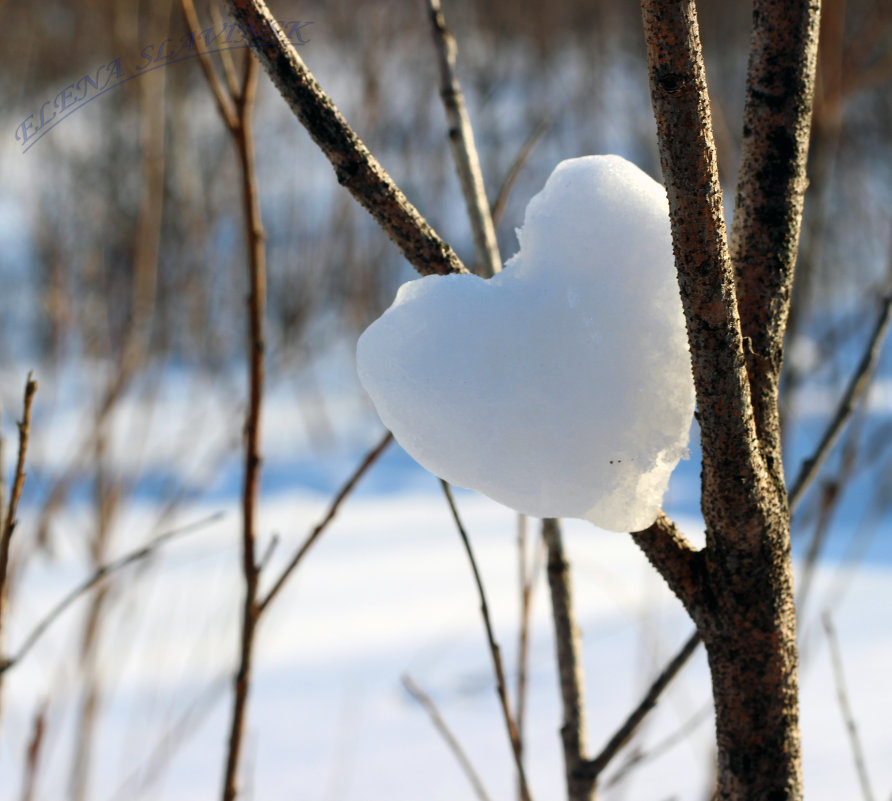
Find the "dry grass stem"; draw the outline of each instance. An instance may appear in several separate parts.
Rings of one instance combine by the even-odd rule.
[[[864,801],[875,801],[875,796],[870,782],[862,744],[849,699],[844,672],[841,651],[836,633],[829,610],[825,610],[822,616],[822,622],[827,638],[831,657],[831,661],[839,706],[844,719],[862,794]]]
[[[476,795],[480,801],[491,801],[479,775],[459,742],[442,717],[433,699],[418,686],[407,673],[402,679],[403,686],[412,698],[418,702],[428,714],[432,723],[456,759],[472,786]]]
[[[485,628],[496,680],[496,688],[515,762],[523,801],[532,801],[523,764],[520,740],[517,727],[510,708],[506,681],[499,647],[495,638],[484,588],[477,564],[469,538],[460,518],[449,484],[441,479],[440,482],[470,563],[480,601],[480,608]]]
[[[459,179],[472,232],[478,273],[486,279],[501,271],[502,265],[491,210],[489,206],[472,129],[464,98],[456,73],[457,44],[454,37],[447,27],[440,0],[428,0],[429,14],[434,45],[437,52],[441,84],[440,92],[448,124],[448,137],[453,158]]]

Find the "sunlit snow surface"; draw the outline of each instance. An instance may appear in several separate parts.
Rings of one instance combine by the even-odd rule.
[[[518,251],[500,274],[488,281],[467,275],[431,276],[404,284],[390,309],[361,336],[357,350],[358,373],[381,418],[403,447],[423,466],[451,483],[475,489],[510,507],[537,517],[582,517],[609,531],[645,529],[655,519],[672,470],[685,453],[695,401],[682,310],[675,276],[665,189],[631,163],[617,156],[590,156],[561,162],[527,208]]]

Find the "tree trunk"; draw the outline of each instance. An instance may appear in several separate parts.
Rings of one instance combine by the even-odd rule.
[[[706,548],[693,553],[665,517],[634,538],[689,610],[707,649],[715,707],[718,756],[717,798],[729,801],[795,801],[802,798],[801,754],[798,714],[797,650],[788,507],[781,457],[777,391],[802,208],[819,13],[818,2],[755,0],[744,126],[744,145],[738,185],[732,248],[728,247],[699,32],[693,0],[641,0],[653,100],[658,129],[662,169],[668,196],[680,290],[688,329],[703,454],[701,505],[706,526]]]

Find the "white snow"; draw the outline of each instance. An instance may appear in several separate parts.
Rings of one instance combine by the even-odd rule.
[[[428,277],[402,285],[392,306],[361,336],[357,348],[358,373],[381,418],[399,442],[422,466],[452,483],[478,491],[514,509],[537,517],[582,517],[609,531],[642,530],[656,518],[671,472],[685,452],[695,402],[684,323],[676,281],[665,190],[633,164],[617,156],[590,156],[561,162],[527,208],[518,253],[489,281],[466,275]]]

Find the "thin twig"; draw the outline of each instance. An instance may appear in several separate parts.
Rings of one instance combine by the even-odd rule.
[[[856,722],[848,698],[841,654],[838,641],[829,610],[825,610],[821,617],[828,641],[834,677],[840,709],[844,719],[861,788],[862,794],[865,801],[874,801],[874,795],[870,782],[863,750]]]
[[[892,294],[884,299],[876,325],[860,361],[842,397],[831,421],[813,455],[804,461],[789,492],[789,503],[791,511],[799,504],[805,491],[820,469],[834,445],[841,431],[852,414],[859,400],[865,392],[878,362],[884,340],[888,333],[892,316]]]
[[[623,763],[602,785],[603,789],[611,788],[627,777],[632,770],[642,764],[653,760],[665,753],[684,740],[711,714],[711,705],[707,704],[693,715],[676,730],[648,750],[638,750],[627,758]]]
[[[236,72],[235,63],[229,48],[221,48],[219,53],[225,79],[230,93],[233,97],[237,96],[239,84],[237,79]],[[210,2],[208,6],[214,30],[222,30],[224,25],[217,2]]]
[[[188,27],[192,33],[192,41],[196,47],[196,51],[203,74],[213,94],[222,118],[230,131],[234,133],[239,125],[233,100],[237,93],[236,86],[230,79],[229,73],[227,73],[230,95],[225,92],[211,61],[210,54],[201,48],[200,41],[201,37],[196,34],[200,29],[199,21],[194,7],[193,0],[180,0],[180,5]]]
[[[696,649],[700,642],[699,632],[694,631],[684,644],[680,650],[664,668],[651,685],[640,702],[605,745],[597,756],[591,760],[591,768],[596,776],[602,772],[619,751],[632,737],[645,717],[655,706],[663,691],[678,673]]]
[[[409,201],[353,130],[310,72],[292,44],[285,36],[263,0],[226,0],[235,20],[252,33],[248,43],[301,123],[332,164],[338,180],[373,217],[420,274],[468,272],[449,244],[443,241]]]
[[[455,39],[446,26],[440,0],[428,0],[430,22],[434,44],[437,52],[441,83],[440,92],[447,118],[449,143],[461,186],[467,213],[471,226],[478,271],[485,278],[491,277],[502,268],[494,224],[485,189],[477,150],[464,98],[455,70],[456,66],[457,46]]]
[[[258,606],[260,613],[264,611],[281,590],[283,586],[309,550],[335,517],[342,502],[352,491],[363,476],[393,440],[393,435],[389,431],[374,448],[370,450],[334,498],[322,520],[317,524],[298,549],[264,598],[260,601]]]
[[[118,787],[114,794],[110,797],[110,801],[130,801],[135,798],[142,798],[147,796],[153,785],[160,781],[168,765],[181,751],[183,744],[196,729],[203,724],[229,686],[228,677],[219,677],[199,694],[158,738],[153,745],[147,744],[143,747],[144,761]]]
[[[52,625],[73,603],[108,576],[115,573],[128,566],[146,559],[155,553],[158,548],[171,540],[202,529],[223,518],[223,512],[217,512],[205,518],[172,530],[158,536],[136,550],[114,560],[102,565],[60,599],[38,623],[24,639],[14,656],[4,659],[0,658],[0,675],[19,664],[22,660]]]
[[[520,591],[520,616],[518,638],[516,697],[515,705],[517,726],[521,752],[524,750],[524,731],[528,677],[530,620],[532,607],[532,596],[536,563],[528,565],[527,550],[528,552],[527,539],[528,519],[525,514],[518,513],[517,518],[518,580]],[[540,553],[537,547],[536,554]]]
[[[490,801],[490,797],[487,792],[479,775],[459,742],[442,717],[433,699],[414,682],[410,675],[406,674],[402,678],[402,683],[408,694],[423,707],[429,716],[432,723],[455,757],[472,786],[480,801]]]
[[[21,797],[21,801],[32,801],[34,794],[38,772],[38,768],[45,738],[49,701],[44,700],[36,712],[33,720],[31,736],[27,747],[25,759],[25,766]]]
[[[26,476],[25,467],[30,430],[31,413],[33,402],[38,386],[37,382],[29,372],[24,391],[23,412],[22,420],[18,423],[19,441],[17,461],[12,487],[0,538],[0,591],[4,586],[8,561],[8,551],[11,538],[17,522],[16,515]]]
[[[245,586],[243,604],[239,664],[233,680],[234,695],[222,795],[223,801],[234,801],[238,794],[237,781],[244,736],[246,710],[251,681],[255,635],[259,617],[258,597],[259,569],[256,557],[256,512],[259,499],[261,468],[261,419],[265,373],[265,353],[264,324],[266,300],[266,261],[265,236],[261,219],[256,173],[252,122],[251,118],[257,82],[257,61],[246,52],[240,93],[232,98],[236,108],[237,124],[233,132],[241,170],[243,211],[248,258],[249,285],[247,362],[249,382],[249,397],[245,420],[245,443],[242,500],[242,571]]]
[[[485,592],[471,544],[460,518],[449,484],[440,478],[440,482],[455,523],[469,559],[480,601],[480,606],[497,683],[496,687],[518,774],[522,797],[526,801],[532,801],[524,769],[517,727],[510,708],[506,682],[499,648],[494,635]]]
[[[584,692],[584,679],[580,637],[574,611],[570,567],[564,552],[559,520],[546,518],[541,526],[548,553],[547,572],[552,604],[559,679],[563,710],[561,733],[564,755],[568,801],[590,801],[594,796],[597,776],[589,770],[585,754],[587,749]]]
[[[32,404],[39,385],[30,372],[27,377],[24,392],[22,420],[18,424],[18,435],[19,441],[17,461],[11,490],[5,517],[0,523],[0,595],[0,643],[2,643],[2,633],[5,608],[5,603],[10,544],[17,522],[16,515],[26,476],[25,467],[30,430]]]
[[[499,189],[492,206],[492,214],[493,220],[497,224],[504,212],[516,180],[536,145],[550,126],[552,121],[546,117],[541,121],[523,144],[517,156],[512,163]]]

